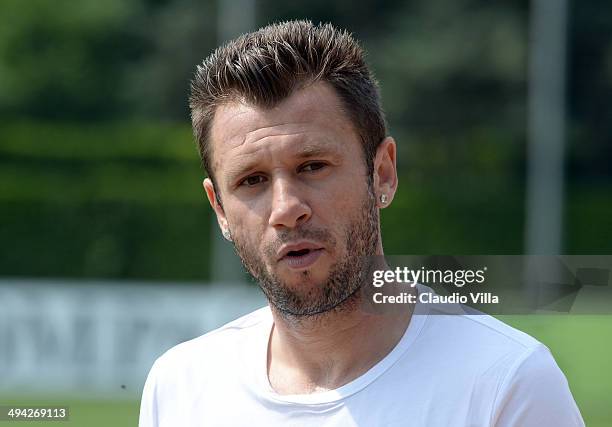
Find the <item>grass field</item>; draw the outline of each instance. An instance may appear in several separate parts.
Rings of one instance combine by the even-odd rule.
[[[549,347],[567,377],[574,396],[585,420],[586,425],[590,427],[612,427],[612,316],[562,315],[532,315],[530,316],[499,316],[502,320],[534,336]],[[50,425],[77,427],[124,427],[137,425],[139,405],[138,401],[89,400],[42,398],[25,401],[4,396],[0,401],[4,404],[34,405],[45,404],[68,405],[70,409],[70,421],[61,423],[39,422],[21,422],[17,425]],[[0,426],[9,425],[16,426],[15,422],[0,422]]]
[[[118,427],[137,426],[138,422],[139,401],[91,400],[61,399],[54,397],[51,398],[40,398],[24,401],[24,399],[1,399],[2,405],[45,405],[68,406],[70,411],[69,420],[64,422],[42,421],[37,422],[21,421],[17,422],[13,421],[0,421],[0,426],[44,425],[48,426],[93,427]]]

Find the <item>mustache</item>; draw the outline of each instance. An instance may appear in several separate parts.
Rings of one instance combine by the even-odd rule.
[[[275,257],[281,246],[287,243],[302,240],[310,240],[324,245],[328,247],[333,247],[337,243],[331,232],[324,228],[312,227],[301,227],[296,229],[280,231],[275,239],[264,247],[264,254],[269,257]]]

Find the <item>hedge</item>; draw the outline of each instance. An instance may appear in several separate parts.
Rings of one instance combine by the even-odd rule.
[[[0,274],[4,276],[37,276],[163,280],[207,280],[210,276],[210,233],[213,228],[210,209],[201,186],[203,175],[188,124],[158,123],[129,123],[81,124],[21,121],[0,123]],[[499,140],[493,145],[496,135],[483,135],[482,131],[471,138],[464,135],[463,144],[450,147],[437,140],[419,141],[415,139],[400,147],[401,165],[399,190],[391,207],[382,211],[383,242],[387,254],[520,254],[523,250],[524,194],[520,162],[520,147]],[[612,185],[606,182],[590,183],[569,182],[565,215],[565,253],[611,253],[612,207]]]

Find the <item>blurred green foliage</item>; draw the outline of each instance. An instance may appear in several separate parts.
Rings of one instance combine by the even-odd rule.
[[[0,271],[5,275],[170,279],[203,279],[208,273],[210,213],[201,185],[202,175],[189,127],[185,125],[142,124],[84,125],[29,122],[14,122],[0,126],[0,140],[5,141],[0,147],[0,241],[9,243],[11,249],[4,251],[0,259]]]
[[[211,211],[201,186],[203,177],[189,125],[140,123],[84,124],[29,121],[11,121],[0,127],[0,241],[9,243],[0,257],[0,271],[3,275],[203,280],[209,278]],[[523,187],[513,165],[521,160],[511,143],[493,129],[471,135],[451,146],[440,140],[413,141],[400,148],[408,159],[400,179],[400,188],[391,208],[381,212],[385,251],[390,254],[427,253],[521,253],[523,238]],[[568,193],[567,242],[568,253],[609,253],[612,248],[607,232],[612,226],[611,186],[574,184]]]
[[[211,213],[201,187],[202,174],[189,128],[187,97],[189,81],[196,65],[218,45],[218,2],[211,0],[112,0],[102,3],[94,1],[3,0],[0,4],[0,239],[5,246],[0,256],[0,275],[206,280],[209,276]],[[299,18],[332,22],[353,32],[366,48],[370,64],[381,83],[383,101],[391,131],[399,145],[400,188],[392,207],[382,212],[385,248],[388,253],[522,253],[523,247],[529,1],[504,0],[493,3],[482,0],[371,0],[359,2],[316,0],[307,3],[258,0],[256,24]],[[612,6],[604,0],[570,3],[568,31],[568,145],[564,248],[565,253],[610,253],[612,249],[612,119]]]
[[[75,2],[68,0],[34,0],[25,2],[18,0],[0,1],[0,114],[7,116],[24,116],[62,120],[100,120],[138,116],[151,118],[184,119],[187,113],[186,90],[195,66],[215,45],[215,19],[216,3],[212,1],[112,0],[101,2],[90,0]]]

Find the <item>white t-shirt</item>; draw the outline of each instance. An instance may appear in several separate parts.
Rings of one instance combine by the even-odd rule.
[[[273,321],[269,307],[264,307],[200,337],[178,345],[168,351],[155,362],[145,384],[140,411],[139,427],[288,426],[294,427],[409,426],[450,427],[454,426],[541,427],[585,426],[565,379],[546,346],[533,338],[487,315],[469,315],[452,313],[448,306],[417,303],[410,323],[400,341],[390,353],[363,375],[333,391],[301,395],[279,395],[271,388],[266,371],[268,341]],[[419,293],[433,292],[430,288],[419,285]]]

